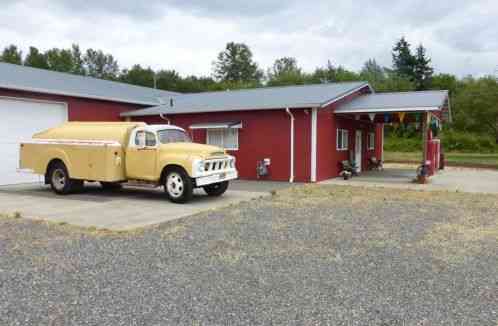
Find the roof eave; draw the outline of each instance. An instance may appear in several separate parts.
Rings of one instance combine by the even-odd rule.
[[[349,114],[353,113],[358,114],[377,113],[390,112],[420,112],[437,111],[441,111],[441,107],[432,106],[430,107],[403,107],[381,108],[374,108],[352,109],[347,109],[337,110],[333,113],[338,114]]]
[[[150,106],[157,106],[159,102],[138,101],[128,100],[111,97],[95,96],[94,95],[82,94],[52,90],[43,89],[27,87],[23,86],[13,86],[0,84],[0,88],[19,91],[24,91],[37,93],[44,94],[55,95],[80,98],[100,100],[115,102],[119,103],[134,104]]]
[[[327,101],[323,103],[321,103],[319,107],[322,108],[326,107],[360,90],[363,88],[368,87],[372,93],[375,93],[374,89],[371,86],[367,81],[359,86],[345,93]]]

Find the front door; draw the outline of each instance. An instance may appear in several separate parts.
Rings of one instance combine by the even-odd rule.
[[[363,149],[362,142],[362,131],[358,130],[357,130],[355,134],[355,162],[358,169],[358,173],[362,171],[362,147]]]

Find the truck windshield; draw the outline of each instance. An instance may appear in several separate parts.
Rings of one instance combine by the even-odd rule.
[[[157,132],[160,144],[175,143],[180,143],[191,142],[190,138],[186,132],[182,130],[172,129],[168,129],[164,130],[160,130]]]

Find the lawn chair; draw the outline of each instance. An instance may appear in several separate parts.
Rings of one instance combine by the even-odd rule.
[[[371,157],[370,156],[369,163],[369,169],[372,170],[382,171],[383,169],[383,163],[380,159],[379,161],[375,156]]]

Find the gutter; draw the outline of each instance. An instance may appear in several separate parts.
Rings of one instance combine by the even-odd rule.
[[[289,108],[284,109],[289,116],[290,118],[290,146],[290,175],[289,182],[292,183],[294,182],[294,124],[295,118],[293,114],[291,112]]]
[[[159,115],[162,120],[167,121],[168,125],[172,124],[171,123],[170,119],[166,117],[163,113],[160,113]]]

